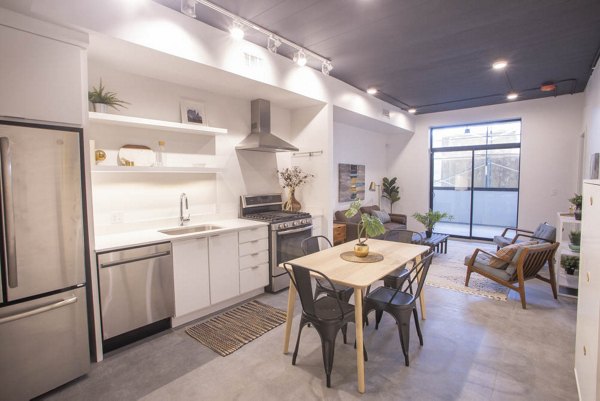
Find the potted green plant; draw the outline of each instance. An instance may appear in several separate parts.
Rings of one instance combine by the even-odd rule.
[[[579,252],[580,249],[581,233],[579,230],[574,230],[569,233],[569,237],[570,241],[569,246],[570,249],[575,252]]]
[[[92,91],[88,91],[88,99],[92,104],[93,111],[103,112],[107,112],[107,107],[112,107],[113,109],[118,110],[117,106],[126,108],[125,104],[129,104],[129,103],[118,98],[115,92],[106,91],[105,87],[103,86],[102,79],[100,79],[99,87],[92,87]]]
[[[569,201],[571,203],[575,206],[574,216],[576,220],[581,220],[582,212],[582,196],[581,194],[577,194],[575,193],[573,198],[570,198]]]
[[[413,214],[412,218],[413,217],[419,222],[425,226],[426,230],[426,237],[429,238],[431,237],[435,224],[445,218],[449,220],[453,220],[453,216],[452,216],[445,212],[435,211],[430,209],[427,213],[422,214],[417,212]]]
[[[390,212],[393,212],[393,204],[400,200],[399,191],[399,187],[395,184],[397,180],[397,176],[390,179],[384,176],[382,184],[382,196],[390,201]]]
[[[367,213],[360,212],[360,208],[361,204],[360,200],[355,200],[350,206],[348,210],[345,212],[345,216],[350,218],[359,213],[361,218],[358,224],[358,242],[354,247],[354,254],[358,257],[366,257],[369,252],[369,248],[366,242],[369,237],[375,237],[385,233],[385,228],[379,219]]]
[[[579,266],[579,257],[575,256],[563,256],[561,259],[561,264],[565,271],[568,275],[574,275],[575,271],[578,270]]]

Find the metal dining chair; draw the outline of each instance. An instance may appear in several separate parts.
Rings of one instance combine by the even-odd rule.
[[[369,312],[376,310],[376,328],[378,328],[379,323],[384,312],[389,313],[397,322],[400,340],[402,349],[405,359],[405,365],[409,366],[408,350],[409,348],[410,326],[411,315],[414,315],[417,332],[419,339],[420,345],[423,346],[423,339],[416,310],[416,302],[420,295],[433,257],[433,252],[431,252],[412,267],[408,272],[402,286],[396,288],[384,287],[380,287],[366,296],[364,303],[364,316],[365,319]],[[416,282],[417,284],[416,291],[413,293],[405,291]]]
[[[355,321],[354,306],[336,297],[326,296],[316,299],[313,295],[311,275],[321,282],[333,287],[331,280],[325,275],[312,269],[289,263],[284,263],[284,267],[298,293],[302,307],[302,312],[296,344],[291,364],[296,364],[301,334],[303,327],[310,323],[317,331],[321,340],[324,366],[327,380],[327,387],[332,387],[330,378],[333,364],[336,334],[349,323]],[[364,350],[364,360],[368,360],[366,350]]]
[[[316,286],[314,296],[315,301],[322,293],[348,303],[354,291],[354,288],[340,285],[335,285],[322,281],[317,278],[316,281]],[[333,246],[327,237],[320,235],[305,238],[301,243],[301,248],[305,256],[306,255],[315,253]],[[347,331],[345,327],[342,330],[344,343],[347,343]]]
[[[389,230],[385,235],[384,240],[387,240],[405,243],[409,243],[421,245],[424,239],[422,233],[401,229]],[[406,278],[408,271],[405,264],[387,275],[383,279],[385,287],[396,288],[400,287]],[[411,292],[412,288],[410,288]]]

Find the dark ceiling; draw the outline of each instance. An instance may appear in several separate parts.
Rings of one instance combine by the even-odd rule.
[[[331,75],[361,90],[373,86],[381,90],[377,97],[405,109],[415,106],[418,114],[466,108],[507,102],[506,93],[515,90],[521,100],[583,92],[600,51],[600,0],[298,0],[214,0],[213,3],[331,60],[334,67]],[[196,9],[197,19],[222,30],[228,30],[232,23],[230,19],[198,3]],[[263,35],[247,30],[246,39],[265,46],[266,39]],[[509,64],[505,71],[492,70],[491,63],[498,59],[506,59]],[[175,10],[180,10],[180,0],[154,0]],[[544,92],[539,90],[540,85],[548,80],[556,83],[556,91]],[[293,50],[282,45],[279,53],[290,57]],[[309,61],[309,65],[319,69],[321,64]]]

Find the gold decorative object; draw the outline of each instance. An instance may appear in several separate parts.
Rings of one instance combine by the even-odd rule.
[[[106,152],[102,150],[96,150],[95,153],[95,159],[96,163],[106,160]]]

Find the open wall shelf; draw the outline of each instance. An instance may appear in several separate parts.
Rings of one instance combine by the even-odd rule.
[[[183,133],[187,133],[213,136],[227,134],[227,129],[193,124],[184,124],[175,122],[142,118],[105,113],[89,112],[89,122],[107,125],[113,125],[138,128],[143,128],[156,130]]]
[[[92,172],[95,173],[180,173],[203,174],[207,174],[220,173],[224,171],[224,169],[215,167],[157,167],[135,166],[107,166],[97,165],[92,167]]]

